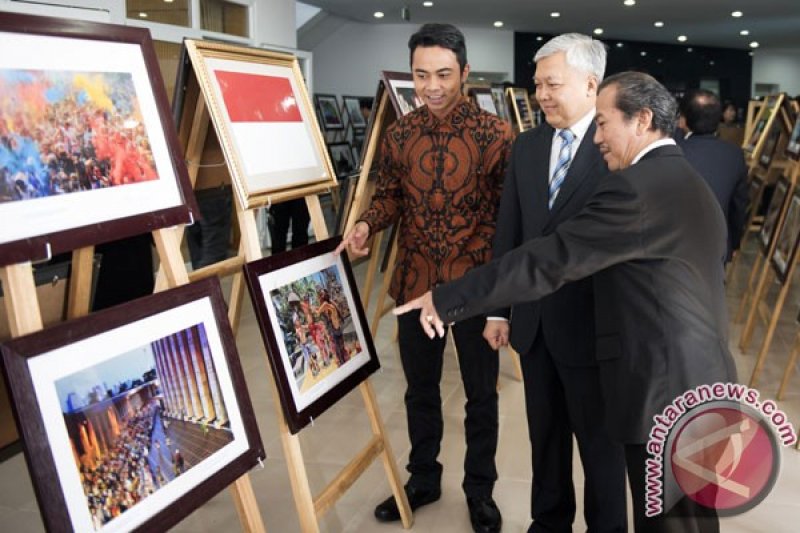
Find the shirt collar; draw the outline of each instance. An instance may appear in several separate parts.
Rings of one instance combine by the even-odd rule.
[[[421,110],[423,125],[431,130],[441,129],[449,127],[457,130],[465,127],[465,121],[463,117],[477,113],[477,106],[470,101],[469,99],[462,95],[459,100],[450,112],[442,119],[437,118],[425,105]]]
[[[588,113],[567,129],[569,129],[575,136],[573,143],[574,146],[579,146],[587,132],[594,118],[596,111],[593,106]],[[554,133],[554,138],[557,138],[562,129],[556,129]]]
[[[669,138],[665,138],[656,141],[648,145],[637,154],[631,162],[631,166],[639,162],[644,155],[657,148],[664,146],[672,145],[676,145],[675,139]]]

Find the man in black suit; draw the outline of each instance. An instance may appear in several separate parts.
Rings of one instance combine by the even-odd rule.
[[[727,245],[727,261],[732,255],[739,247],[747,216],[748,198],[747,169],[742,148],[719,138],[715,135],[723,112],[719,98],[712,92],[701,88],[688,92],[680,103],[680,112],[685,128],[688,132],[685,137],[677,139],[678,143],[688,161],[706,181],[719,202],[725,216],[728,228]]]
[[[611,440],[603,422],[603,401],[595,353],[593,279],[587,278],[567,284],[544,298],[497,311],[488,320],[483,334],[494,350],[508,344],[510,327],[510,343],[521,357],[533,470],[530,531],[571,531],[576,509],[572,472],[574,433],[585,473],[584,516],[589,530],[599,532],[626,531],[625,467],[623,446]],[[493,248],[493,257],[499,257],[528,240],[550,234],[562,223],[580,211],[608,169],[593,141],[596,92],[605,70],[606,52],[604,45],[588,36],[573,33],[558,36],[545,43],[534,56],[536,96],[547,122],[520,135],[515,142],[504,185]]]
[[[693,170],[671,138],[676,114],[675,100],[661,84],[647,74],[627,72],[607,78],[598,89],[595,139],[612,173],[603,178],[582,210],[547,236],[531,240],[499,258],[396,309],[396,314],[420,308],[420,323],[428,336],[444,335],[443,318],[450,323],[502,306],[545,297],[565,284],[594,274],[596,350],[606,410],[606,422],[613,437],[624,444],[637,531],[718,531],[719,526],[715,511],[698,506],[690,498],[667,490],[663,513],[648,519],[645,510],[645,473],[646,447],[654,416],[684,392],[699,385],[736,380],[735,366],[729,353],[723,277],[725,221],[720,208],[703,179]]]

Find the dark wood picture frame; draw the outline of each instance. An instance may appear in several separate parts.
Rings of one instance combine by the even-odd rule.
[[[348,116],[350,124],[354,130],[362,130],[367,127],[367,121],[361,111],[361,102],[364,97],[342,95],[342,100],[345,111]]]
[[[359,161],[355,159],[352,149],[351,143],[347,141],[342,141],[327,144],[331,161],[336,173],[338,180],[358,170]]]
[[[789,267],[795,259],[800,239],[800,191],[796,188],[793,193],[789,202],[780,231],[776,237],[777,242],[771,258],[772,265],[778,278],[782,284],[786,284]]]
[[[788,204],[788,193],[792,186],[790,181],[784,176],[781,176],[776,183],[775,188],[768,207],[764,217],[764,221],[758,235],[758,240],[763,255],[766,256],[773,241],[776,237],[776,232],[778,224],[782,217]]]
[[[380,366],[347,254],[332,254],[342,239],[338,236],[306,246],[249,263],[244,266],[245,277],[265,345],[268,359],[280,398],[283,412],[290,431],[295,434],[332,406],[376,371]],[[300,308],[305,297],[296,292],[296,288],[315,276],[327,275],[329,282],[334,272],[340,286],[335,288],[335,282],[326,284],[326,289],[342,290],[336,298],[346,300],[353,331],[347,333],[355,350],[355,356],[348,347],[344,363],[337,354],[324,368],[317,359],[317,374],[310,377],[323,376],[302,394],[298,383],[298,366],[302,372],[303,386],[314,369],[312,348],[322,352],[315,339],[311,341],[311,324],[301,316],[304,312],[296,308],[288,315],[293,304]],[[289,327],[280,322],[280,318],[293,323],[292,328],[298,328],[307,335],[305,343]],[[272,298],[286,300],[287,308],[281,318]],[[289,354],[288,345],[291,341],[296,346]],[[309,295],[308,307],[313,304]],[[285,299],[280,290],[287,293]],[[329,292],[331,301],[335,297]]]
[[[339,108],[337,95],[331,94],[322,94],[316,93],[314,97],[319,119],[323,130],[328,131],[337,131],[344,129],[344,123],[340,108]]]
[[[759,164],[763,169],[768,169],[775,155],[782,131],[782,126],[779,120],[773,121],[773,122],[769,132],[768,132],[759,156]]]
[[[204,326],[208,349],[231,428],[232,439],[170,481],[113,520],[124,519],[129,511],[137,514],[126,517],[134,522],[123,526],[141,531],[163,531],[178,522],[255,466],[265,455],[228,318],[224,299],[217,277],[204,280],[152,295],[9,341],[0,346],[6,382],[13,400],[15,417],[22,436],[25,455],[44,523],[49,531],[75,530],[84,531],[93,530],[91,516],[73,452],[64,440],[76,446],[65,421],[66,415],[61,404],[64,400],[56,390],[58,381],[88,371],[98,373],[110,361],[134,353],[128,346],[149,346],[152,354],[156,352],[152,345],[166,339],[161,333],[181,334],[186,328],[182,325],[172,330],[175,323],[193,323]],[[83,410],[110,402],[116,407],[118,398],[125,393],[124,404],[139,389],[149,387],[160,391],[163,406],[165,392],[161,381],[169,379],[157,371],[154,355],[154,381],[118,390],[117,396],[95,397]],[[63,426],[56,430],[54,420],[62,420]],[[54,357],[61,361],[58,365],[51,364]],[[163,453],[160,447],[150,455]],[[157,402],[158,393],[149,399]],[[168,356],[162,353],[162,364]],[[76,472],[70,473],[70,462]]]
[[[397,114],[398,118],[403,116],[419,108],[423,105],[416,93],[414,88],[413,77],[410,73],[391,71],[381,71],[381,78],[385,86],[389,93],[390,99]],[[380,100],[376,97],[376,102]]]
[[[787,156],[796,161],[800,159],[800,114],[797,115],[787,143],[785,152]]]
[[[0,39],[7,41],[24,40],[29,51],[24,56],[29,59],[31,55],[30,43],[35,43],[38,60],[35,66],[16,64],[16,59],[8,59],[7,69],[74,72],[106,74],[112,70],[103,71],[103,62],[92,56],[108,56],[108,50],[123,51],[131,70],[122,73],[132,77],[134,87],[140,88],[146,82],[148,91],[135,94],[135,102],[140,106],[157,179],[136,183],[136,187],[157,188],[165,194],[150,205],[147,198],[158,193],[144,195],[145,201],[129,198],[131,185],[123,184],[97,190],[87,189],[67,194],[56,194],[19,201],[0,202],[0,218],[37,221],[37,224],[14,224],[13,233],[0,241],[0,266],[40,259],[79,248],[120,239],[191,221],[193,213],[198,213],[178,139],[149,30],[141,28],[4,12],[0,18]],[[69,48],[91,50],[96,49],[94,55],[74,56]],[[59,53],[68,54],[71,60],[66,68],[56,63]],[[109,203],[109,195],[120,196],[119,200]],[[39,215],[44,208],[52,220]],[[122,206],[123,213],[113,212],[117,205]],[[44,201],[48,207],[37,205]]]

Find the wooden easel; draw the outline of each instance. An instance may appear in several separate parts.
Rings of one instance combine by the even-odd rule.
[[[793,121],[788,114],[784,103],[786,95],[783,93],[773,96],[776,99],[774,105],[768,106],[766,102],[762,105],[754,119],[754,124],[751,130],[751,135],[745,137],[743,148],[747,154],[747,161],[751,170],[759,165],[759,159],[770,132],[776,120],[781,120],[784,128],[790,135],[793,125]],[[750,143],[753,131],[762,121],[764,125],[754,143]]]
[[[399,509],[403,526],[410,529],[413,519],[412,514],[385,428],[377,404],[371,382],[367,379],[359,385],[372,429],[372,437],[368,443],[316,498],[312,494],[300,445],[300,434],[291,434],[281,409],[281,400],[274,382],[272,388],[283,449],[287,464],[293,496],[303,532],[314,533],[319,531],[318,521],[378,457],[382,459],[388,480]],[[237,257],[194,271],[192,276],[227,275],[235,272],[229,307],[229,316],[235,333],[237,329],[244,287],[241,265],[263,257],[256,219],[256,210],[262,205],[246,207],[237,194],[236,215],[241,238]],[[210,112],[195,73],[186,89],[186,101],[178,137],[186,148],[188,162],[199,161],[207,134],[219,131]],[[329,236],[319,199],[319,193],[328,190],[330,186],[324,185],[314,189],[306,190],[305,198],[316,240],[323,240]],[[267,203],[276,203],[296,198],[298,193],[290,191],[276,194],[268,198]],[[167,249],[176,251],[182,264],[179,252],[180,234],[176,232],[174,245]],[[226,152],[226,161],[231,172],[232,155]],[[198,168],[190,166],[190,178],[194,179]],[[328,170],[333,171],[325,152]],[[215,125],[214,129],[209,131],[209,122]],[[227,143],[220,142],[224,150]]]
[[[782,400],[793,370],[800,354],[800,330],[798,330],[794,340],[793,346],[783,375],[779,389],[776,396],[776,400]]]
[[[758,315],[764,316],[764,311],[761,307],[761,301],[768,286],[768,279],[771,271],[770,264],[770,259],[773,255],[785,216],[797,179],[796,172],[793,172],[787,186],[787,192],[777,214],[775,225],[767,237],[769,241],[766,247],[762,247],[762,253],[758,255],[748,279],[748,284],[743,295],[736,317],[737,321],[741,320],[746,309],[749,309],[740,337],[739,346],[742,351],[746,351],[749,345],[755,325],[755,321]]]
[[[761,292],[757,292],[754,296],[750,315],[746,324],[742,336],[741,347],[745,348],[749,342],[752,333],[755,315],[759,314],[764,321],[767,327],[763,341],[757,357],[756,363],[751,375],[749,386],[754,387],[762,369],[774,335],[780,315],[790,288],[797,260],[797,253],[786,266],[786,273],[775,301],[771,310],[766,304],[762,305],[762,301],[766,296],[766,281],[761,287]],[[772,256],[777,245],[777,242],[785,224],[782,220],[777,227],[775,236],[772,240],[771,251],[765,260],[762,275],[762,279],[772,281],[778,278],[778,273],[769,260]],[[792,175],[792,182],[795,186],[800,172],[800,164],[795,163]],[[787,195],[787,206],[791,200],[791,195]],[[784,212],[783,218],[787,217]]]
[[[0,268],[5,295],[6,309],[12,336],[16,337],[35,332],[43,329],[40,307],[36,295],[32,264],[29,261]],[[89,314],[89,309],[92,268],[93,246],[73,250],[73,271],[70,282],[68,306],[68,318],[75,318]],[[166,288],[171,288],[190,282],[179,249],[179,241],[176,237],[183,229],[174,227],[154,231],[153,235],[167,281]],[[249,476],[245,474],[230,486],[238,514],[244,531],[251,532],[266,532],[262,518],[258,509]]]

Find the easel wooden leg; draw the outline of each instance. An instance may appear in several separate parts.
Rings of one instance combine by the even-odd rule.
[[[230,487],[243,530],[249,533],[267,533],[259,512],[249,475],[246,474],[234,482]]]
[[[739,347],[743,353],[746,351],[749,345],[753,333],[758,312],[759,304],[763,297],[767,287],[767,283],[771,272],[769,263],[764,260],[756,287],[752,294],[750,305],[750,309],[740,337]]]
[[[66,319],[70,319],[87,315],[89,312],[91,293],[93,266],[94,247],[90,246],[74,250],[72,254],[72,261],[69,288]]]
[[[763,265],[763,256],[759,253],[748,277],[744,292],[734,320],[736,323],[740,323],[744,317],[747,308],[747,304],[752,302],[754,291],[753,289],[755,280],[758,272],[760,272]]]
[[[396,462],[382,419],[379,414],[373,388],[370,381],[366,380],[360,386],[372,427],[373,434],[380,437],[384,443],[382,455],[384,466],[395,501],[399,503],[398,507],[404,529],[409,529],[413,524],[413,517]]]
[[[17,337],[30,333],[41,330],[43,326],[38,298],[30,296],[36,294],[36,290],[31,261],[12,265],[0,268],[0,277],[2,281],[4,292],[4,298],[11,336]]]
[[[394,241],[390,243],[391,249],[388,262],[388,266],[383,274],[382,284],[380,288],[373,321],[370,329],[373,337],[375,337],[377,332],[378,326],[381,319],[394,305],[390,305],[386,310],[384,307],[395,265],[397,253],[397,234]],[[373,250],[373,257],[377,265],[379,255],[376,250]]]
[[[800,331],[796,336],[789,360],[786,366],[783,376],[776,398],[781,401],[782,399],[798,358],[798,354],[800,354]]]
[[[368,265],[363,291],[361,295],[363,307],[366,313],[369,306],[369,302],[375,278],[380,261],[380,256],[379,251],[383,236],[385,232],[380,232],[373,237],[373,241],[371,247],[371,253]]]

